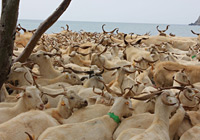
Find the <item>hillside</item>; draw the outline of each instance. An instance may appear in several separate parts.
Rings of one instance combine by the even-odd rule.
[[[194,23],[188,24],[191,25],[200,25],[200,15],[199,17]]]

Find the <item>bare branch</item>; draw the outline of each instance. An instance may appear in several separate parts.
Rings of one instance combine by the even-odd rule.
[[[63,1],[53,14],[51,15],[42,23],[40,25],[28,43],[26,47],[22,53],[15,61],[15,62],[17,61],[21,62],[25,62],[28,57],[29,57],[37,43],[44,32],[53,25],[64,12],[68,7],[71,1],[72,0],[63,0]]]

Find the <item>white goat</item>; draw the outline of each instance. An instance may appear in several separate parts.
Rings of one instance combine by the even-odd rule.
[[[115,122],[109,115],[105,115],[101,117],[97,118],[84,122],[81,123],[67,124],[60,126],[56,127],[52,127],[43,132],[43,133],[39,138],[39,140],[51,140],[49,139],[56,140],[62,139],[65,140],[75,140],[73,139],[80,140],[84,139],[91,140],[98,140],[102,139],[107,140],[112,140],[112,135],[114,131],[118,125],[118,123],[122,117],[123,116],[129,116],[131,112],[130,111],[129,107],[130,103],[130,101],[125,98],[127,94],[122,97],[120,97],[116,99],[114,104],[110,110],[109,113],[115,116],[117,115],[118,116]]]
[[[17,103],[14,107],[10,107],[0,108],[0,123],[6,122],[7,121],[14,117],[23,112],[25,112],[32,109],[38,109],[42,110],[44,107],[44,105],[40,97],[41,92],[34,86],[29,86],[25,88],[27,89],[21,89],[25,91],[23,92],[22,92],[16,97],[19,98],[20,98]]]

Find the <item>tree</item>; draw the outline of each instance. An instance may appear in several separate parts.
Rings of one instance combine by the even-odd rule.
[[[2,7],[0,25],[0,88],[2,85],[6,80],[9,73],[10,68],[11,64],[14,44],[16,26],[18,17],[18,12],[19,4],[20,0],[2,0]]]
[[[8,74],[10,69],[11,65],[13,50],[15,35],[16,31],[15,30],[18,17],[19,1],[21,0],[2,0],[2,8],[0,26],[0,79],[0,88],[6,80]],[[38,41],[44,32],[55,23],[68,7],[71,1],[72,0],[63,0],[63,1],[55,11],[52,15],[51,15],[42,23],[40,25],[26,46],[22,54],[14,61],[25,62],[32,52]]]

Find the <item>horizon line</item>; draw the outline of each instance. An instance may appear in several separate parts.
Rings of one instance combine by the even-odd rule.
[[[66,22],[88,22],[103,23],[115,23],[130,24],[153,24],[168,25],[188,25],[191,23],[186,24],[182,24],[174,23],[171,24],[167,23],[146,23],[132,22],[124,22],[110,21],[85,21],[71,20],[65,20],[59,19],[55,22],[59,21]],[[24,19],[20,18],[22,19],[19,18],[18,20],[30,20],[41,21],[45,21],[41,19]]]

